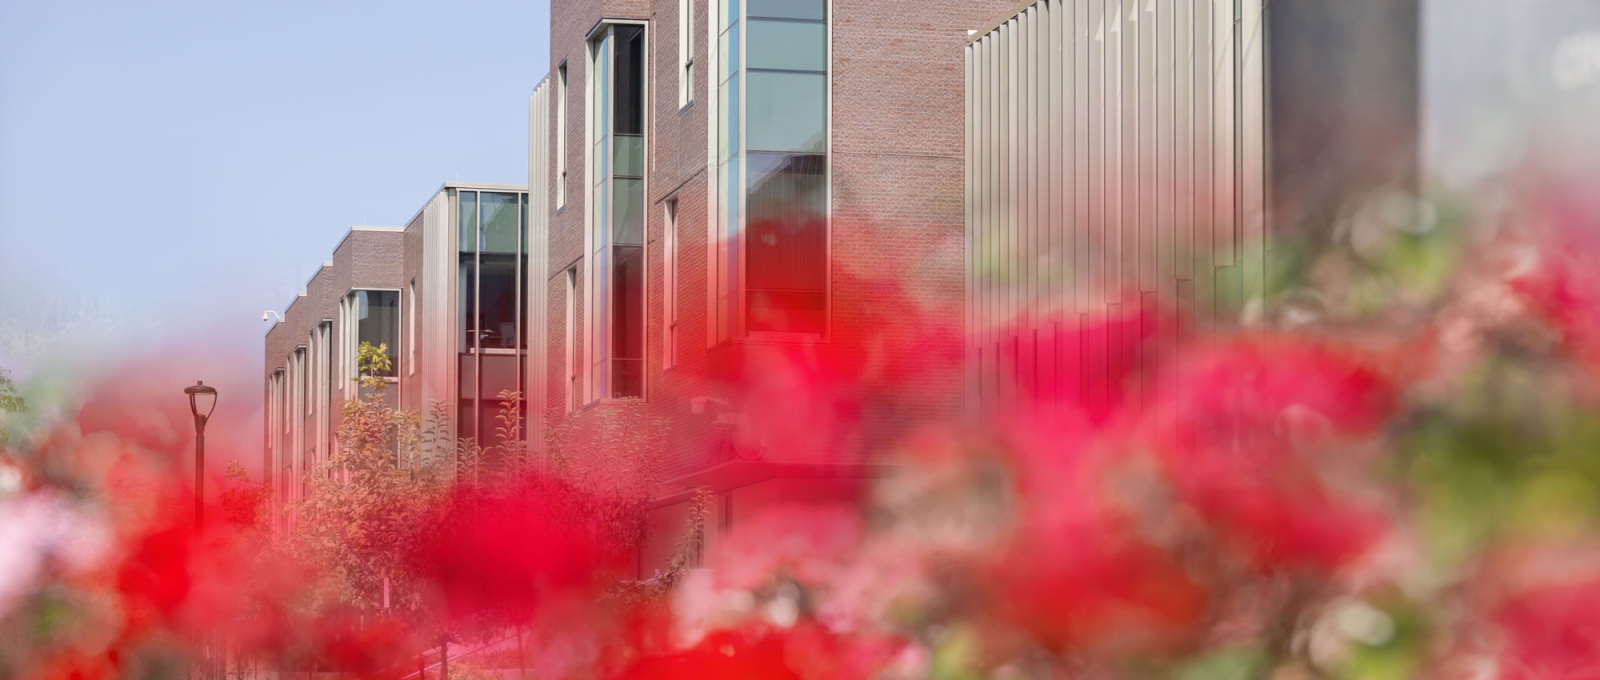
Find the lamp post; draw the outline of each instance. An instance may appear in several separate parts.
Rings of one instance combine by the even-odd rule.
[[[203,526],[204,433],[206,423],[215,407],[218,392],[212,387],[204,385],[202,381],[197,381],[195,385],[184,388],[184,393],[188,396],[194,420],[196,434],[195,469],[195,516],[197,537]],[[214,654],[214,648],[204,640],[206,634],[202,633],[202,648],[204,657],[201,666],[201,678],[219,677],[217,666],[220,660]]]
[[[188,395],[195,424],[196,436],[196,446],[195,479],[196,483],[195,516],[197,533],[203,525],[203,509],[204,433],[207,421],[215,406],[218,392],[212,387],[204,385],[202,380],[183,390]],[[201,413],[201,406],[205,406],[205,413]]]

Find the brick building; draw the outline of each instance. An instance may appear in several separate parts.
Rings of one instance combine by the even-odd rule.
[[[874,366],[887,347],[959,346],[964,262],[964,54],[970,34],[1010,7],[1012,0],[587,0],[557,3],[551,13],[551,72],[530,100],[529,189],[451,184],[442,188],[404,229],[355,230],[266,338],[267,468],[283,501],[304,493],[302,480],[333,447],[339,401],[352,395],[353,349],[362,341],[391,340],[396,403],[413,411],[448,403],[457,435],[484,440],[502,389],[522,391],[532,433],[548,428],[547,413],[581,429],[618,410],[642,409],[671,423],[663,455],[660,520],[670,526],[690,489],[715,492],[711,536],[761,506],[784,500],[832,497],[870,471],[907,422],[946,417],[960,411],[960,371],[928,372],[915,386],[918,397],[883,409],[866,405],[843,437],[795,443],[748,434],[750,391],[771,354],[798,353],[824,365]],[[517,279],[512,311],[486,309],[483,295],[492,269],[498,296],[508,271]],[[518,238],[508,247],[502,210],[514,194]],[[761,384],[770,402],[783,406],[782,385]],[[944,325],[912,323],[911,312],[947,320]],[[479,222],[477,242],[462,225]]]
[[[773,500],[829,496],[835,478],[864,475],[883,444],[903,429],[905,414],[866,414],[847,441],[828,440],[825,452],[736,439],[747,405],[741,398],[763,354],[803,347],[827,361],[867,361],[886,342],[915,343],[913,325],[882,317],[883,285],[899,285],[905,296],[927,309],[960,304],[963,288],[963,52],[969,34],[1010,4],[1010,0],[939,2],[900,0],[589,0],[556,4],[552,10],[548,109],[533,114],[546,154],[531,154],[530,187],[548,192],[545,287],[546,389],[529,400],[582,423],[610,409],[643,407],[671,422],[660,517],[669,524],[683,507],[671,505],[676,494],[700,486],[715,491],[711,534]],[[922,386],[950,398],[921,401],[919,418],[959,409],[959,373]]]
[[[265,402],[263,470],[280,508],[306,496],[313,475],[336,449],[342,402],[357,396],[357,348],[363,343],[387,347],[391,365],[385,398],[397,407],[425,414],[434,403],[446,406],[451,434],[483,441],[478,428],[494,429],[500,391],[524,391],[528,382],[526,311],[529,237],[527,193],[522,186],[448,183],[440,188],[405,227],[353,227],[265,336]]]

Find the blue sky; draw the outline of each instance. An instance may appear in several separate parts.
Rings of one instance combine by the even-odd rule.
[[[548,68],[548,0],[427,3],[404,0],[365,3],[288,0],[105,2],[51,0],[0,3],[0,332],[0,366],[28,369],[88,344],[100,359],[178,345],[236,357],[251,371],[260,373],[263,309],[283,309],[352,224],[402,225],[444,180],[524,183],[527,175],[527,98]]]

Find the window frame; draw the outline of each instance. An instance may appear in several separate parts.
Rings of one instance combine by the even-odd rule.
[[[695,0],[679,0],[679,67],[678,71],[679,85],[679,109],[680,113],[694,104],[695,68]]]
[[[568,63],[564,58],[556,68],[557,77],[556,118],[556,145],[558,162],[556,184],[556,213],[562,212],[567,204],[567,188],[569,176],[569,155],[567,127],[567,112],[569,105],[569,86]]]
[[[663,338],[662,358],[663,372],[671,371],[677,366],[679,311],[678,300],[680,277],[679,265],[678,234],[681,204],[676,194],[664,200],[663,255],[663,311],[662,316]]]
[[[730,329],[727,338],[718,338],[718,294],[716,280],[707,278],[707,348],[750,342],[770,344],[830,344],[833,337],[833,294],[834,136],[834,41],[835,1],[821,0],[823,6],[824,44],[824,142],[820,156],[824,158],[823,181],[824,188],[823,321],[821,334],[747,330],[747,232],[749,203],[747,141],[749,126],[746,106],[749,94],[749,2],[738,2],[739,63],[734,69],[741,81],[736,87],[739,97],[737,121],[740,148],[731,156],[739,158],[738,177],[734,183],[740,190],[736,252],[729,256],[736,258],[738,270],[730,292]],[[719,183],[720,102],[707,115],[707,205],[706,218],[708,278],[723,262],[718,245],[721,236],[718,220],[726,201]],[[709,42],[706,72],[713,74],[707,85],[710,101],[721,102],[721,35],[727,27],[719,9],[727,0],[708,1]],[[813,20],[798,20],[758,16],[757,20],[817,22]],[[757,69],[761,71],[785,72],[779,69]]]
[[[650,105],[652,88],[651,20],[606,17],[599,20],[585,37],[583,48],[586,61],[584,135],[584,209],[583,294],[584,360],[579,369],[582,373],[583,391],[579,411],[599,404],[647,400],[650,384],[647,353],[648,335],[648,298],[650,269],[647,246],[649,227],[650,173],[643,170],[651,164],[653,118]],[[596,263],[597,209],[593,194],[597,184],[594,147],[599,140],[596,124],[601,119],[614,123],[617,98],[614,94],[606,99],[611,107],[602,119],[597,109],[599,99],[595,44],[616,26],[636,26],[641,29],[640,66],[639,78],[641,147],[640,171],[641,195],[640,276],[643,283],[640,293],[639,326],[642,338],[638,397],[612,397],[611,370],[604,371],[608,384],[601,387],[595,358],[600,352],[602,331],[611,333],[611,323],[601,325],[597,311],[601,308],[597,295],[607,295],[603,308],[609,312],[615,309],[616,293],[613,286],[597,286],[598,277],[611,275]],[[613,139],[604,151],[614,158],[615,131],[606,131]],[[613,360],[608,349],[602,361],[608,364]],[[617,80],[614,73],[607,84],[614,87]],[[614,165],[614,160],[608,160],[607,169]],[[606,248],[615,248],[617,244],[609,243]],[[613,43],[610,54],[616,54]]]
[[[578,293],[579,264],[575,263],[563,270],[565,281],[565,328],[564,332],[565,348],[564,403],[565,412],[570,414],[578,410],[581,397],[582,384],[579,373],[579,364],[576,354],[578,348],[577,333],[578,316],[577,311]]]
[[[449,211],[452,228],[449,234],[454,269],[448,295],[458,320],[468,314],[474,325],[474,341],[470,347],[463,345],[464,337],[459,327],[453,329],[448,347],[450,360],[448,371],[455,436],[472,440],[487,449],[494,447],[480,426],[484,407],[497,399],[482,395],[485,357],[511,357],[514,361],[514,389],[524,394],[521,406],[526,409],[528,386],[525,373],[530,349],[527,345],[529,319],[526,277],[531,266],[531,234],[528,230],[532,207],[528,191],[501,187],[466,185],[450,189]],[[484,311],[482,284],[486,240],[483,232],[485,195],[511,196],[515,212],[516,247],[511,254],[515,264],[513,277],[515,334],[511,341],[512,347],[485,347],[478,316]],[[472,294],[474,309],[465,309],[460,283],[463,251],[461,244],[463,232],[469,226],[461,223],[461,196],[469,193],[473,195]],[[470,395],[463,388],[463,357],[472,357],[472,378]],[[461,409],[468,400],[472,403],[472,423],[464,422]],[[493,251],[493,255],[505,255],[504,251]]]
[[[394,292],[397,298],[397,317],[399,311],[404,309],[404,292],[398,288],[372,287],[351,287],[344,295],[345,306],[344,315],[347,335],[339,341],[348,357],[347,379],[353,383],[359,378],[358,352],[360,343],[359,331],[358,306],[354,304],[354,295],[359,292]],[[400,319],[396,318],[395,340],[403,346],[395,349],[396,357],[403,357],[406,343],[402,335],[404,329],[400,327]],[[400,370],[393,366],[394,376],[384,376],[385,381],[395,386],[397,401],[399,396]],[[359,397],[359,385],[357,385],[355,395]]]
[[[414,277],[409,280],[404,302],[406,311],[406,336],[404,341],[406,345],[407,377],[415,376],[417,365],[417,315],[418,317],[416,286],[416,278]]]

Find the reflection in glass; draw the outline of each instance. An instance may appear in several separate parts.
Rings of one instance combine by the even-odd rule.
[[[361,342],[369,343],[374,347],[385,346],[390,365],[388,370],[378,373],[386,377],[394,377],[399,355],[399,293],[395,291],[357,291],[358,347]]]
[[[642,397],[643,327],[644,316],[643,299],[644,295],[643,278],[644,267],[642,246],[616,246],[614,250],[616,259],[613,270],[615,285],[612,334],[613,373],[611,398]]]
[[[517,356],[506,354],[501,355],[486,354],[481,357],[481,378],[477,392],[482,399],[496,399],[502,391],[518,391],[520,382],[517,367]]]
[[[643,243],[644,196],[643,195],[644,183],[642,179],[617,178],[615,182],[614,243],[626,245]]]
[[[517,281],[516,262],[513,256],[483,254],[479,263],[479,321],[477,326],[482,349],[511,349],[515,347],[517,330],[516,325]]]
[[[530,291],[529,282],[528,250],[529,246],[528,221],[528,195],[518,193],[520,219],[519,230],[522,247],[519,257],[520,273],[519,290]],[[518,345],[519,349],[526,350],[528,343],[528,332],[520,332]],[[519,306],[518,310],[519,318],[519,328],[524,322],[521,317],[526,315],[526,307]]]
[[[643,137],[639,135],[618,133],[614,140],[615,176],[642,176],[644,161]]]
[[[517,194],[508,193],[485,192],[481,193],[481,206],[482,234],[481,241],[483,252],[515,254],[518,248],[517,237]]]
[[[825,150],[825,125],[826,79],[823,74],[767,72],[750,72],[746,109],[748,124],[746,144],[749,150],[807,152],[820,153]]]
[[[475,252],[478,240],[477,192],[461,191],[458,195],[458,231],[459,251],[464,252]]]
[[[751,331],[819,333],[824,332],[826,276],[826,181],[824,156],[749,153],[748,158],[747,291],[747,320]]]
[[[644,92],[642,85],[643,73],[643,27],[635,25],[620,25],[615,28],[616,83],[615,110],[616,121],[613,131],[617,134],[643,134]]]
[[[458,301],[457,325],[461,352],[475,351],[477,334],[476,258],[470,253],[461,253],[457,279]]]
[[[477,421],[474,395],[477,393],[477,354],[460,353],[458,357],[458,393],[457,419],[458,437],[478,440],[475,430]]]
[[[719,12],[718,16],[721,18],[723,26],[725,27],[738,21],[739,15],[739,0],[719,0]]]
[[[749,18],[763,17],[822,21],[825,17],[825,4],[823,0],[750,0],[747,11]]]
[[[788,21],[752,20],[748,22],[750,41],[747,67],[753,69],[774,69],[822,72],[826,66],[826,24]]]

